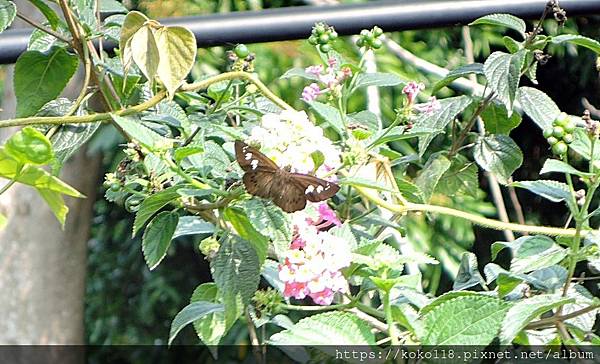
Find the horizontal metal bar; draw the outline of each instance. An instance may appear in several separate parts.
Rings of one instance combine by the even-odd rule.
[[[234,43],[251,43],[301,39],[308,38],[312,26],[315,22],[324,21],[334,26],[340,35],[356,34],[362,29],[377,25],[388,32],[395,31],[452,26],[468,23],[481,16],[493,13],[509,13],[527,19],[539,18],[548,0],[411,0],[407,1],[376,1],[359,4],[323,6],[305,6],[242,12],[236,12],[203,16],[173,18],[161,20],[162,24],[188,27],[195,35],[199,48]],[[0,34],[0,63],[13,63],[26,48],[27,40],[31,30],[9,30]],[[600,0],[561,0],[560,4],[567,12],[568,16],[600,14]],[[106,44],[105,49],[111,49],[115,44]]]

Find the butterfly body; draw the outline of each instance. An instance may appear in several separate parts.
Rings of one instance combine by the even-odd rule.
[[[243,181],[247,191],[253,195],[271,200],[286,212],[294,212],[305,208],[307,201],[316,202],[325,200],[335,195],[340,187],[336,184],[307,174],[295,173],[290,172],[289,168],[281,169],[270,159],[256,149],[239,140],[235,144],[236,159],[244,171]]]

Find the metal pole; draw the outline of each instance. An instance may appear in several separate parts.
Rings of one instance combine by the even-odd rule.
[[[165,19],[160,21],[166,25],[175,25],[187,27],[195,34],[199,48],[234,43],[253,43],[307,38],[314,22],[323,21],[334,26],[340,35],[356,34],[362,29],[378,25],[386,31],[394,31],[451,26],[466,24],[481,16],[494,13],[508,13],[527,19],[537,19],[541,14],[548,0],[416,0],[398,1],[376,1],[359,4],[323,6],[305,6],[211,15]],[[12,63],[26,48],[28,33],[24,31],[10,30],[0,34],[0,63]],[[568,16],[600,14],[600,0],[561,0],[560,4],[567,12]],[[105,48],[110,50],[115,44],[107,44]]]

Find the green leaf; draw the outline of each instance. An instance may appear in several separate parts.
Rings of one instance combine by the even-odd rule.
[[[65,223],[67,214],[69,210],[65,204],[62,195],[58,192],[47,189],[37,188],[37,190],[40,195],[45,201],[61,225],[61,228],[65,229],[64,228]]]
[[[128,10],[122,3],[116,0],[100,0],[100,12],[104,13],[108,12],[109,13],[126,13]]]
[[[557,181],[549,180],[538,180],[534,181],[518,181],[512,183],[512,186],[526,189],[553,202],[570,201],[570,196],[569,187],[565,184]]]
[[[459,154],[454,157],[448,170],[442,175],[441,180],[444,183],[438,183],[435,189],[435,193],[440,193],[449,196],[454,196],[463,194],[475,197],[478,192],[479,183],[477,166],[462,155]]]
[[[338,134],[343,135],[344,131],[344,124],[341,118],[340,112],[335,108],[329,105],[321,103],[316,101],[309,102],[309,104],[314,111],[330,126],[335,130]]]
[[[497,51],[493,53],[489,56],[484,64],[484,73],[488,82],[488,87],[497,94],[497,98],[506,106],[508,115],[512,115],[513,109],[513,104],[515,100],[520,77],[520,73],[525,59],[526,51],[522,50],[514,54],[509,54]]]
[[[179,332],[187,325],[209,314],[223,311],[223,305],[202,301],[198,301],[188,305],[176,315],[171,325],[168,343],[170,345]]]
[[[556,159],[548,158],[544,164],[542,170],[541,168],[540,174],[553,173],[551,172],[558,173],[566,173],[579,176],[581,177],[586,176],[590,176],[590,173],[583,172],[576,169],[570,165],[562,161]]]
[[[98,129],[102,123],[96,122],[98,123],[70,124],[62,125],[51,138],[56,158],[59,163],[62,164],[81,147],[84,143],[88,141]]]
[[[234,322],[231,322],[228,326],[225,317],[224,312],[218,311],[204,316],[194,321],[193,325],[196,332],[201,341],[208,347],[215,358],[218,350],[214,346],[219,344],[220,340],[227,332]],[[198,286],[194,291],[190,300],[190,304],[201,301],[214,303],[218,303],[218,289],[215,283],[204,283]]]
[[[121,29],[119,42],[119,46],[122,63],[125,71],[125,76],[132,61],[131,39],[134,35],[149,19],[143,14],[137,11],[131,11],[126,16],[123,22],[123,25]]]
[[[380,131],[369,139],[371,147],[377,146],[391,142],[417,137],[426,137],[430,133],[436,132],[438,131],[430,128],[427,132],[423,129],[416,131],[411,130],[407,130],[405,126],[395,126],[390,129],[385,129]]]
[[[446,156],[439,154],[432,155],[423,168],[420,175],[416,178],[415,183],[421,191],[423,196],[423,200],[427,203],[430,199],[438,184],[442,176],[447,172],[451,165],[451,163]]]
[[[115,114],[111,114],[114,121],[132,138],[137,141],[142,145],[152,151],[168,147],[170,143],[167,139],[142,124],[142,123],[136,116],[119,116]]]
[[[356,82],[353,90],[363,87],[373,86],[382,87],[388,87],[401,85],[401,86],[405,84],[405,81],[397,75],[390,73],[379,73],[359,73],[356,78]]]
[[[131,54],[132,59],[150,83],[152,83],[159,67],[160,55],[155,36],[154,31],[150,26],[144,25],[136,31],[130,40]]]
[[[253,227],[262,235],[271,239],[277,256],[280,257],[287,251],[292,240],[292,235],[291,216],[285,213],[278,207],[267,201],[262,199],[250,199],[244,203],[244,209],[248,218],[252,223]]]
[[[523,161],[523,156],[521,151],[514,141],[509,136],[503,135],[492,135],[478,138],[473,150],[474,157],[476,161],[483,169],[492,173],[496,176],[499,182],[503,184],[507,184],[510,177],[515,170],[520,167]]]
[[[160,58],[158,66],[157,74],[159,78],[165,86],[171,98],[182,83],[194,64],[197,50],[196,40],[194,34],[186,28],[175,26],[159,28],[155,33],[156,43]]]
[[[25,127],[13,135],[6,141],[5,148],[5,152],[18,161],[23,164],[43,165],[49,163],[54,156],[51,143],[44,134],[32,127]]]
[[[590,161],[591,151],[591,140],[589,136],[586,131],[582,128],[576,128],[574,132],[573,131],[574,141],[568,147],[573,150],[578,154],[584,158]],[[594,149],[594,160],[600,160],[600,148],[597,144]]]
[[[512,38],[508,36],[504,36],[502,39],[505,46],[510,53],[516,53],[520,50],[523,49],[523,44],[518,42]],[[537,63],[534,64],[537,65]],[[530,66],[533,67],[535,66]]]
[[[441,305],[443,303],[450,300],[458,297],[471,296],[480,296],[483,294],[478,292],[470,291],[451,291],[443,294],[438,297],[433,299],[423,306],[421,308],[419,314],[423,316],[430,312]]]
[[[0,32],[4,31],[9,26],[10,26],[14,19],[17,13],[17,9],[15,5],[12,1],[4,0],[0,0]]]
[[[475,345],[488,346],[497,335],[510,305],[503,301],[494,297],[475,295],[469,295],[446,300],[421,317],[424,324],[424,335],[421,339],[421,345]]]
[[[434,94],[436,93],[444,87],[449,85],[458,78],[465,77],[471,74],[483,75],[483,64],[479,63],[471,63],[473,64],[464,65],[452,70],[443,78],[434,85],[431,92]]]
[[[509,345],[512,341],[526,325],[542,314],[548,311],[558,307],[566,303],[572,302],[572,299],[568,298],[564,298],[554,295],[539,295],[531,298],[522,300],[513,305],[508,311],[507,315],[508,319],[503,322],[501,331],[499,337],[501,345]]]
[[[78,63],[78,57],[69,53],[63,48],[53,47],[47,54],[36,51],[26,51],[18,58],[15,66],[14,85],[15,94],[17,99],[17,104],[16,117],[26,117],[34,115],[43,105],[59,96],[77,69]]]
[[[44,16],[48,22],[48,23],[53,30],[57,30],[59,26],[62,22],[60,18],[55,11],[42,0],[29,0],[32,4],[38,8],[38,9]],[[1,14],[1,9],[0,12]],[[0,29],[1,31],[1,26]]]
[[[179,216],[173,212],[164,211],[160,213],[150,222],[145,231],[142,240],[142,248],[145,260],[150,270],[155,269],[165,256],[169,247],[179,220]]]
[[[570,286],[567,293],[567,298],[573,298],[576,302],[567,304],[563,306],[562,314],[565,315],[581,310],[598,303],[596,298],[583,286],[579,284]],[[596,309],[586,313],[564,321],[567,325],[576,327],[585,332],[592,332],[595,324],[597,314],[599,310]]]
[[[244,211],[237,209],[229,208],[224,211],[223,217],[231,223],[238,234],[252,245],[258,257],[260,266],[262,265],[266,259],[268,247],[268,239],[255,229],[249,218]]]
[[[598,54],[600,54],[600,42],[590,38],[581,35],[573,34],[565,34],[561,35],[555,36],[551,38],[551,44],[560,44],[566,42],[585,47],[593,51]]]
[[[514,113],[509,117],[505,106],[496,102],[492,102],[485,108],[481,114],[481,118],[483,119],[485,128],[486,131],[492,134],[508,134],[521,123],[522,118],[518,113]]]
[[[560,109],[558,107],[550,97],[540,90],[530,87],[519,87],[517,94],[517,99],[526,114],[543,130],[544,130],[552,126],[553,121],[557,118],[560,113]]]
[[[466,252],[461,256],[461,261],[457,275],[453,284],[453,290],[463,290],[480,284],[484,281],[481,275],[478,270],[477,259],[474,253]]]
[[[511,262],[511,271],[518,273],[526,273],[554,265],[562,261],[567,255],[567,250],[561,247],[550,238],[542,235],[528,236],[521,237],[513,242],[519,244],[517,248],[513,250],[513,258]]]
[[[391,192],[396,192],[389,188],[375,181],[364,178],[356,177],[343,177],[338,182],[339,185],[347,185],[360,187],[364,187],[377,190]]]
[[[196,167],[206,169],[213,177],[220,178],[225,178],[228,174],[227,170],[231,164],[228,156],[224,151],[222,147],[213,141],[209,140],[204,143],[204,153],[188,156],[188,160]]]
[[[184,216],[179,218],[177,226],[173,235],[173,239],[182,236],[192,235],[207,234],[212,234],[215,229],[214,225],[210,223],[205,221],[201,218],[197,216]],[[139,215],[139,209],[138,212]]]
[[[521,34],[525,39],[525,34],[526,26],[525,22],[521,19],[517,17],[510,14],[501,13],[497,14],[492,14],[481,17],[469,24],[470,25],[481,25],[483,24],[488,25],[503,26],[515,30]]]
[[[179,190],[183,186],[173,186],[156,193],[148,197],[142,201],[136,214],[134,222],[132,236],[135,236],[136,234],[156,212],[165,206],[179,198],[178,188]]]
[[[49,190],[75,197],[85,197],[80,192],[46,171],[40,167],[29,165],[23,168],[17,161],[7,154],[1,146],[0,149],[0,177],[3,177],[7,179],[14,179],[18,182],[29,185],[37,189]]]
[[[204,150],[203,146],[199,145],[188,145],[190,146],[180,147],[175,149],[174,152],[174,156],[175,160],[179,163],[180,162],[187,157],[193,155],[204,152]]]
[[[328,312],[315,315],[302,319],[291,328],[272,335],[268,341],[272,345],[284,346],[289,345],[315,346],[317,349],[329,354],[335,355],[335,347],[353,345],[375,345],[375,336],[371,333],[370,328],[366,323],[351,313],[345,312]]]
[[[281,77],[280,75],[280,79],[286,79],[296,77],[300,77],[306,79],[317,81],[319,81],[319,77],[313,74],[307,73],[304,68],[293,68],[286,71]]]
[[[234,320],[239,314],[240,306],[249,304],[251,299],[256,291],[260,280],[260,266],[258,257],[254,249],[250,246],[248,242],[242,239],[230,236],[222,242],[216,257],[212,260],[210,265],[214,281],[219,289],[225,309],[226,321]]]
[[[428,134],[428,135],[419,138],[419,155],[423,156],[427,148],[435,136],[443,132],[448,124],[471,103],[471,99],[467,96],[460,96],[456,97],[448,98],[440,100],[440,109],[434,113],[421,113],[415,121],[410,133],[417,133],[424,132]]]

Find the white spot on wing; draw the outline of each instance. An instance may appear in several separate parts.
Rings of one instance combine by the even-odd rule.
[[[317,185],[316,191],[317,193],[321,193],[323,190],[323,188],[320,184],[318,187]]]
[[[310,185],[306,188],[305,193],[305,194],[309,194],[313,192],[315,189],[313,185]]]
[[[245,156],[245,160],[250,160],[252,157],[252,153],[246,153]]]
[[[251,164],[252,168],[252,170],[255,170],[258,166],[258,160],[254,159],[256,160],[252,160],[250,164]]]

